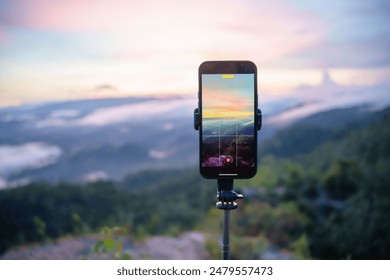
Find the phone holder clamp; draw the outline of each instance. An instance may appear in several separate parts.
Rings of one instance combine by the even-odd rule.
[[[200,126],[200,115],[199,108],[195,108],[194,111],[194,128],[195,130],[199,130]]]

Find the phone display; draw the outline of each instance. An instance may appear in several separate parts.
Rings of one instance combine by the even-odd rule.
[[[199,69],[199,79],[200,127],[200,170],[202,175],[207,178],[220,178],[224,177],[241,178],[249,178],[255,175],[257,168],[257,132],[255,123],[257,104],[256,67],[252,62],[244,61],[223,61],[219,62],[204,62]]]

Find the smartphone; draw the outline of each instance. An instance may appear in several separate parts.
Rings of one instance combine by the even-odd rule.
[[[200,172],[202,176],[209,179],[228,178],[250,178],[256,175],[257,167],[257,131],[256,127],[257,117],[257,69],[255,63],[248,61],[205,61],[199,67],[199,91],[200,137],[199,141],[200,145]]]

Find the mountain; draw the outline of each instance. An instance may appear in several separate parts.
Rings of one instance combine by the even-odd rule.
[[[264,141],[260,143],[260,150],[261,154],[272,154],[281,157],[289,157],[297,155],[309,153],[319,145],[328,141],[336,141],[348,135],[352,130],[365,127],[380,120],[384,117],[390,115],[390,107],[385,108],[374,112],[373,107],[366,105],[341,109],[334,109],[314,114],[308,117],[300,119],[293,123],[288,127],[282,129],[275,134],[274,138]]]
[[[67,181],[72,182],[104,180],[121,180],[124,176],[144,170],[172,169],[192,167],[198,165],[198,133],[193,128],[193,111],[197,103],[196,97],[172,96],[163,98],[151,97],[136,97],[70,101],[18,106],[0,109],[0,188],[13,187],[30,182],[43,180],[53,182]],[[342,133],[342,127],[365,125],[376,119],[375,113],[386,105],[384,94],[389,87],[385,85],[369,87],[343,87],[333,83],[331,87],[328,80],[325,86],[299,88],[288,96],[279,97],[259,94],[259,105],[263,112],[263,127],[259,134],[260,152],[283,153],[283,149],[296,153],[309,151],[321,141],[325,141]],[[276,136],[286,139],[284,146],[271,141]],[[356,98],[350,103],[352,93],[362,98]],[[368,92],[372,93],[370,104],[367,99]],[[241,129],[249,128],[250,123]]]
[[[244,259],[264,257],[265,246],[247,246],[255,241],[271,243],[274,250],[284,251],[297,258],[332,259],[389,259],[388,235],[390,224],[387,218],[390,209],[389,180],[388,176],[390,153],[388,144],[390,140],[390,114],[388,109],[376,113],[384,116],[365,127],[348,128],[349,133],[336,140],[330,140],[316,146],[302,157],[284,157],[276,160],[269,156],[259,167],[259,174],[253,179],[258,181],[249,188],[247,179],[242,183],[245,199],[240,205],[231,224],[235,258]],[[103,226],[129,231],[132,238],[144,238],[148,235],[162,234],[169,235],[195,229],[201,230],[207,235],[212,235],[218,253],[214,258],[219,258],[219,245],[220,227],[215,221],[221,218],[221,212],[214,208],[216,181],[203,179],[193,167],[188,170],[148,170],[129,175],[121,182],[98,182],[86,184],[60,184],[34,183],[24,187],[2,190],[0,197],[0,254],[15,246],[52,240],[60,243],[59,237],[96,231]],[[264,174],[269,178],[276,175],[276,180],[260,180]],[[297,241],[301,242],[300,249],[294,247]],[[0,258],[9,258],[7,253]],[[45,243],[41,248],[52,245]],[[318,170],[313,174],[313,168]]]
[[[0,152],[3,156],[0,160],[0,177],[3,181],[16,182],[25,179],[32,181],[40,180],[59,181],[76,181],[102,179],[118,179],[130,172],[134,173],[142,169],[148,169],[168,167],[180,167],[193,166],[196,160],[197,140],[197,134],[192,127],[192,112],[197,100],[178,97],[169,98],[129,98],[100,100],[94,101],[86,100],[48,104],[32,107],[31,106],[0,109],[0,130],[7,133],[0,133]]]
[[[360,106],[317,113],[308,118],[304,118],[277,132],[275,137],[261,142],[259,171],[255,178],[234,183],[244,188],[245,200],[236,212],[232,224],[235,258],[245,259],[262,257],[265,241],[279,250],[290,252],[297,258],[336,259],[388,259],[388,234],[390,226],[387,217],[389,210],[389,175],[390,108],[374,111],[369,107]],[[220,218],[220,210],[214,209],[216,181],[203,179],[195,168],[172,168],[170,161],[162,167],[155,167],[128,175],[119,182],[103,181],[87,184],[59,183],[31,183],[24,187],[1,190],[0,205],[0,252],[21,244],[54,239],[66,235],[96,231],[102,226],[124,226],[123,229],[131,230],[131,235],[143,238],[148,234],[174,234],[200,227],[205,233],[214,235],[213,240],[219,240],[220,229],[215,221]],[[96,147],[80,150],[71,165],[64,165],[58,174],[80,170],[80,174],[88,172],[87,155],[96,159],[89,162],[91,166],[102,159],[108,171],[114,173],[114,169],[109,170],[110,164],[122,160],[131,167],[138,164],[127,160],[127,153],[143,158],[147,150],[141,150],[143,142],[137,142],[138,146],[122,145],[119,150],[101,149],[97,155],[94,151]],[[68,156],[62,148],[54,149],[55,144],[48,142],[44,144],[23,144],[23,151],[30,155],[33,150],[40,162],[28,171],[31,177],[39,171],[46,178],[53,178],[54,171]],[[7,166],[4,160],[7,152],[20,150],[22,145],[2,145],[0,162],[2,175],[17,167],[11,156]],[[345,113],[356,117],[345,120],[342,126],[338,123],[323,126],[323,122]],[[111,111],[107,111],[104,119],[89,118],[88,122],[105,123],[104,128],[109,129],[115,118],[111,115],[111,125],[107,125]],[[105,174],[96,172],[88,179],[104,179]],[[81,128],[72,123],[73,133],[77,134]],[[164,155],[155,150],[154,157],[163,159]],[[174,131],[173,124],[164,126],[170,132]],[[36,152],[41,150],[46,151],[46,157]],[[132,114],[128,123],[136,120]],[[169,113],[170,118],[177,108]],[[368,124],[362,120],[371,120]],[[47,156],[51,153],[51,161]]]
[[[364,104],[360,105],[342,109],[338,108],[322,112],[317,113],[301,119],[293,124],[300,125],[311,125],[326,129],[340,129],[346,126],[359,127],[367,125],[375,121],[379,120],[383,116],[388,114],[389,108],[381,110],[376,110],[368,104]]]

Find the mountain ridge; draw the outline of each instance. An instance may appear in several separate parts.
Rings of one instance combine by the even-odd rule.
[[[0,174],[0,187],[4,188],[8,185],[16,185],[20,182],[46,181],[53,182],[69,181],[74,182],[103,179],[112,180],[120,180],[128,174],[150,169],[193,167],[197,165],[198,157],[198,134],[192,127],[192,114],[196,99],[187,97],[159,99],[153,98],[131,98],[108,99],[107,107],[104,100],[85,100],[80,103],[77,101],[61,102],[27,110],[20,108],[13,113],[0,108],[0,130],[8,132],[0,135],[0,150],[9,154],[9,147],[19,150],[23,149],[27,151],[15,158],[14,168],[6,174]],[[295,127],[294,130],[284,132],[290,138],[297,134],[298,141],[306,128],[314,128],[313,137],[327,139],[330,131],[338,131],[338,126],[357,125],[364,125],[378,118],[368,104],[354,107],[324,111],[299,120],[291,124],[286,128]],[[271,136],[266,134],[273,129],[278,137],[278,126],[267,123],[267,117],[271,112],[264,116],[263,130],[259,132],[260,153],[269,148],[269,144],[264,145]],[[59,151],[60,156],[50,162],[50,149]],[[9,163],[0,160],[0,169],[6,170]],[[342,121],[336,116],[350,116]],[[75,112],[87,104],[85,111]],[[157,114],[150,105],[159,107]],[[142,114],[148,114],[149,110],[153,113],[145,118]],[[42,160],[48,161],[47,165],[42,165]],[[302,152],[310,150],[308,145]],[[37,158],[30,158],[33,154]]]

